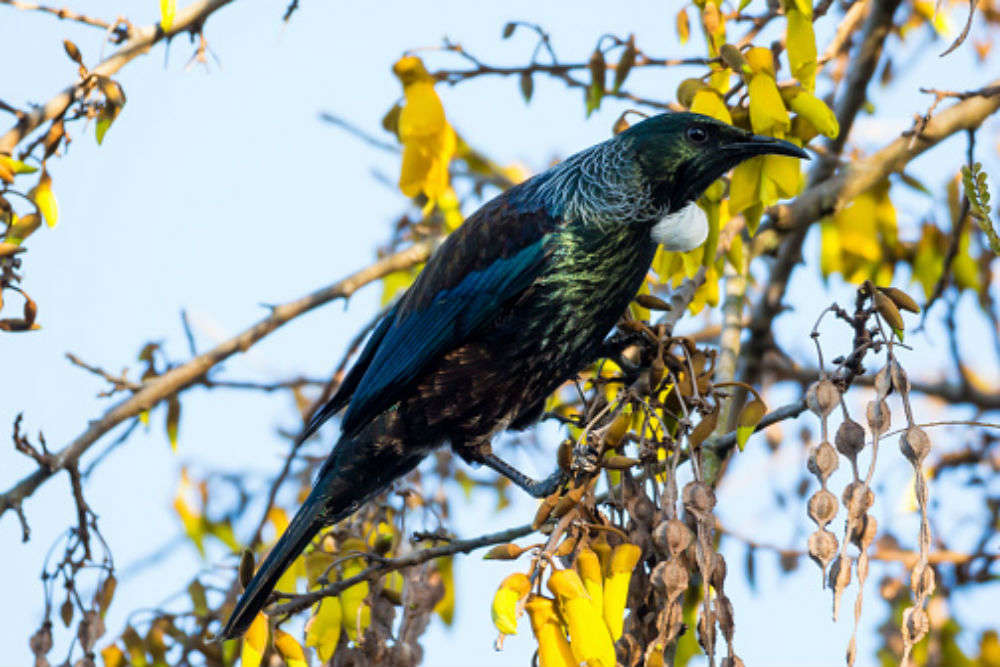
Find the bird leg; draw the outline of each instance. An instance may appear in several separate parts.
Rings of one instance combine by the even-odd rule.
[[[535,498],[542,498],[552,494],[569,479],[566,472],[559,468],[545,479],[539,480],[532,479],[492,453],[487,453],[477,460],[506,478]]]

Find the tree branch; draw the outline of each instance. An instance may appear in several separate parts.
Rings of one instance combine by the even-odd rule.
[[[209,370],[236,353],[244,352],[260,340],[289,321],[337,298],[347,298],[360,288],[395,271],[406,269],[427,260],[433,247],[431,241],[423,241],[378,261],[346,278],[293,301],[272,308],[268,316],[229,340],[144,384],[139,391],[109,409],[98,419],[91,421],[88,428],[61,450],[52,454],[48,466],[40,467],[0,495],[0,517],[10,509],[18,510],[22,502],[57,472],[75,465],[79,459],[99,438],[124,421],[154,407],[159,402],[193,385],[198,384]]]
[[[110,77],[136,57],[147,52],[151,47],[160,41],[185,32],[199,32],[207,17],[234,0],[200,0],[178,10],[170,29],[165,32],[158,23],[132,29],[130,39],[120,48],[100,63],[89,70],[90,74]],[[44,123],[60,116],[84,91],[81,81],[67,87],[44,104],[22,115],[14,126],[0,138],[0,154],[12,154],[15,147],[28,135]]]

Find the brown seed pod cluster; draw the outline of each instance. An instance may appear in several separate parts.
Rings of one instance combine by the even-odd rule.
[[[862,608],[864,584],[869,572],[869,552],[877,533],[877,522],[871,512],[876,497],[871,487],[880,440],[891,426],[891,412],[886,399],[893,390],[901,397],[908,424],[900,439],[900,449],[914,467],[918,500],[921,510],[921,559],[911,573],[916,604],[904,613],[902,630],[904,665],[912,647],[926,632],[925,601],[933,587],[933,571],[927,564],[926,556],[930,539],[926,510],[926,486],[920,467],[931,447],[925,432],[914,424],[909,398],[909,381],[894,352],[895,335],[900,337],[904,324],[899,310],[920,311],[909,296],[896,288],[877,288],[867,281],[858,291],[855,311],[852,315],[835,304],[823,312],[812,334],[816,342],[821,378],[810,386],[805,397],[806,406],[820,419],[821,442],[810,450],[808,461],[808,470],[819,479],[821,487],[808,500],[808,514],[818,527],[808,540],[809,555],[822,567],[824,583],[833,593],[833,617],[837,618],[843,594],[852,581],[852,568],[858,578],[858,591],[854,607],[854,627],[846,655],[848,665],[853,665],[857,651],[856,641]],[[868,469],[862,473],[858,459],[867,447],[865,427],[850,416],[844,394],[852,379],[862,370],[861,362],[868,351],[885,352],[886,364],[874,377],[875,398],[866,405],[865,418],[872,443]],[[831,375],[824,370],[818,330],[822,316],[831,312],[854,328],[853,352],[838,360],[838,369]],[[852,477],[841,493],[840,502],[847,511],[843,536],[840,541],[826,528],[838,512],[838,500],[827,487],[828,478],[838,467],[838,451],[850,465]],[[829,420],[839,404],[842,417],[831,446]],[[854,561],[848,552],[849,543],[859,550]]]

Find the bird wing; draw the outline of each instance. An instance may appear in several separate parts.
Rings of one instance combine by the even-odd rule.
[[[314,415],[302,437],[306,437],[342,408],[348,406],[341,425],[345,434],[353,434],[378,414],[399,401],[428,365],[441,355],[461,344],[478,328],[495,318],[506,304],[523,292],[539,274],[547,254],[543,237],[559,223],[541,208],[526,210],[523,205],[513,205],[507,195],[502,195],[485,205],[448,237],[395,307],[379,324],[335,395]]]

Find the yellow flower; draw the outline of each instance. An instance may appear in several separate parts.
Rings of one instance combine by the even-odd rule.
[[[588,663],[595,666],[613,667],[617,664],[613,641],[599,611],[593,604],[582,581],[575,570],[565,569],[553,572],[548,579],[548,588],[557,596],[560,610],[569,628],[570,646],[576,663]]]
[[[399,115],[398,127],[399,137],[404,147],[399,184],[401,190],[407,197],[414,197],[422,192],[432,201],[436,201],[449,187],[448,167],[456,148],[455,133],[447,121],[442,104],[434,88],[434,81],[418,57],[408,56],[399,60],[394,66],[393,71],[402,83],[406,102]]]
[[[491,616],[494,624],[501,633],[508,635],[516,634],[517,630],[518,604],[530,592],[530,581],[524,573],[514,573],[504,579],[494,596],[491,608]]]
[[[569,644],[563,633],[562,626],[555,608],[554,600],[533,594],[529,599],[525,607],[530,619],[533,632],[539,644],[538,654],[539,660],[539,667],[574,667],[576,663]]]

